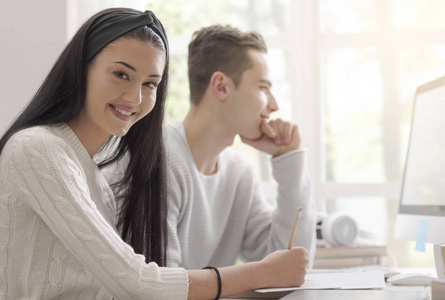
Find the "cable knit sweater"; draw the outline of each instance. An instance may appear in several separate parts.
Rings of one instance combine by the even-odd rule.
[[[186,271],[181,268],[162,268],[153,263],[146,264],[142,255],[135,254],[132,248],[121,239],[115,228],[116,218],[114,197],[108,184],[94,162],[69,126],[63,124],[56,126],[39,126],[20,131],[9,140],[0,157],[0,299],[110,299],[114,297],[118,299],[186,299],[188,291],[188,280]]]
[[[245,158],[228,148],[220,153],[217,173],[210,175],[204,175],[197,170],[186,137],[182,121],[166,127],[166,140],[169,181],[168,189],[169,207],[168,219],[169,233],[169,266],[181,266],[187,268],[199,268],[207,265],[218,266],[226,266],[235,264],[237,258],[241,257],[245,262],[259,260],[273,251],[286,248],[288,243],[298,207],[303,207],[303,213],[294,242],[294,246],[304,246],[310,253],[310,262],[312,262],[315,251],[315,207],[311,197],[311,185],[306,166],[306,150],[296,150],[272,159],[273,175],[278,184],[278,194],[276,207],[269,205],[262,192],[260,180],[255,176],[253,167]]]

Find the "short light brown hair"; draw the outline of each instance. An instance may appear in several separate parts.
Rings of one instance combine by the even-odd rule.
[[[252,63],[248,55],[248,50],[252,49],[267,53],[267,47],[261,35],[255,32],[243,32],[233,27],[229,26],[213,25],[215,26],[206,27],[194,33],[192,40],[189,45],[188,67],[188,71],[190,90],[190,99],[193,104],[198,105],[204,94],[209,84],[212,74],[217,71],[221,71],[232,79],[237,87],[244,71],[252,67]]]

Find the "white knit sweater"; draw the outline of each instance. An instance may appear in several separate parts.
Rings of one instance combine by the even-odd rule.
[[[169,180],[168,185],[169,209],[168,221],[169,231],[169,266],[181,266],[188,269],[199,268],[210,265],[219,267],[233,265],[238,257],[246,261],[259,260],[271,252],[287,247],[298,207],[303,207],[303,213],[294,242],[294,246],[302,246],[310,250],[310,262],[312,262],[315,251],[315,228],[316,224],[314,203],[311,198],[311,185],[306,166],[306,150],[295,150],[276,158],[271,159],[274,177],[278,184],[277,206],[268,205],[262,192],[260,180],[255,176],[253,167],[246,159],[229,148],[222,151],[219,157],[217,173],[210,175],[204,175],[197,170],[189,147],[182,122],[166,126],[166,142]]]
[[[118,299],[186,299],[188,291],[188,280],[186,271],[181,268],[162,268],[153,263],[145,264],[143,255],[136,255],[131,247],[124,242],[116,232],[115,224],[116,220],[114,197],[109,186],[94,162],[69,126],[64,124],[57,126],[39,126],[20,131],[9,140],[0,157],[0,299],[110,299],[114,297]]]

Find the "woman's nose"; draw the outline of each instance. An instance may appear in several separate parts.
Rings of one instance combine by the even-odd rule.
[[[126,91],[125,96],[125,100],[134,105],[139,105],[142,101],[141,86],[137,85],[139,86],[133,86]]]

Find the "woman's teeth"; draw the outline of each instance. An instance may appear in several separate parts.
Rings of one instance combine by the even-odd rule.
[[[120,113],[124,115],[129,116],[133,114],[131,112],[127,112],[118,108],[114,106],[113,105],[114,110],[115,110]]]

